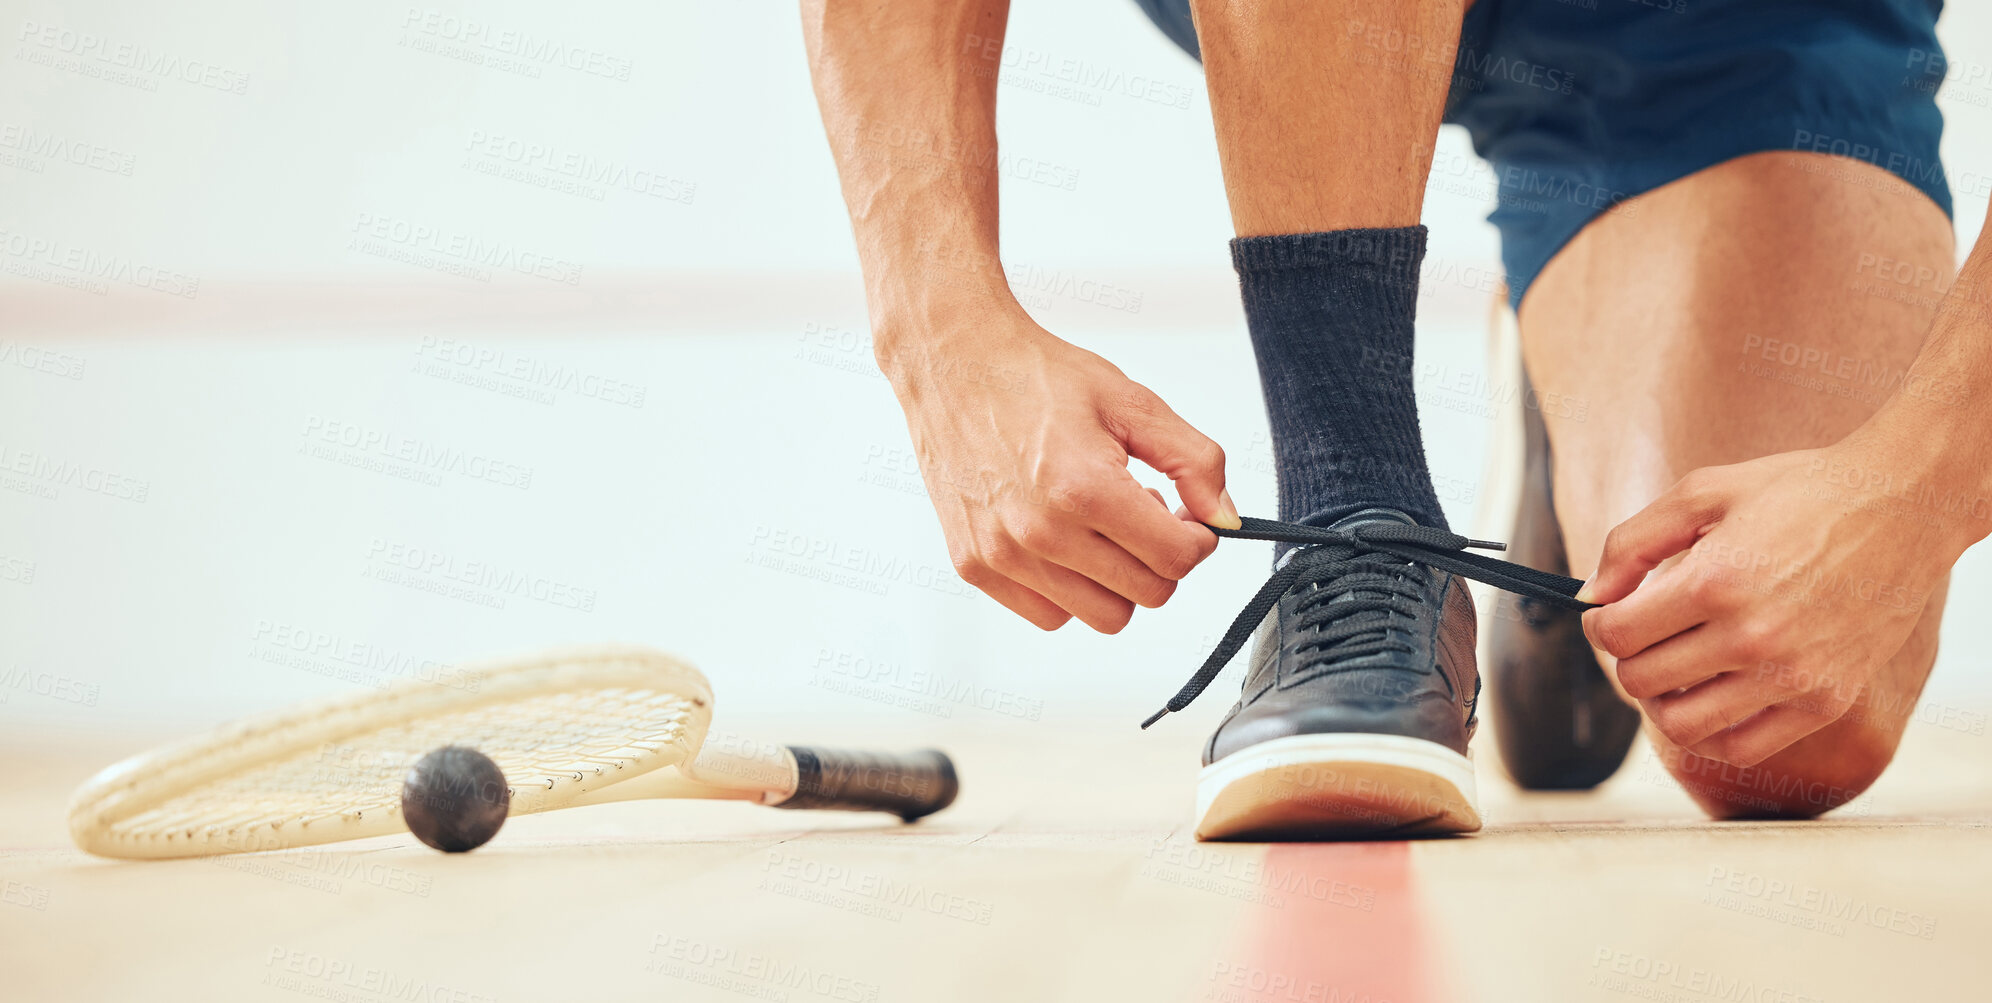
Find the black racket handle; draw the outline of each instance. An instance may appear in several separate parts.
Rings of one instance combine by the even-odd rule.
[[[797,786],[794,794],[774,807],[797,809],[821,809],[888,812],[908,823],[946,808],[956,799],[960,785],[952,760],[944,753],[933,748],[902,754],[795,746],[788,748],[797,763]]]

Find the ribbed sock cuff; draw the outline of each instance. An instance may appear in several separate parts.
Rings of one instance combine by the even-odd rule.
[[[1398,277],[1410,287],[1414,298],[1418,274],[1426,248],[1428,230],[1423,225],[1397,228],[1363,228],[1324,232],[1235,238],[1230,245],[1234,266],[1240,272],[1331,266],[1365,266],[1376,269],[1380,274]]]

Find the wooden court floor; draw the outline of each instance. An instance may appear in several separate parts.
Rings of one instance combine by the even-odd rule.
[[[96,768],[143,745],[125,737],[82,753],[58,740],[0,739],[10,783],[0,796],[0,998],[11,1000],[521,1000],[816,1001],[1149,1000],[1215,1003],[1410,1003],[1414,1001],[1980,1001],[1992,994],[1992,743],[1981,712],[1916,727],[1878,789],[1825,822],[1781,824],[1704,822],[1643,749],[1604,789],[1584,795],[1523,795],[1503,781],[1486,738],[1477,743],[1488,829],[1476,837],[1412,842],[1268,845],[1198,845],[1186,833],[1202,722],[1193,714],[1147,734],[1120,720],[1037,728],[1027,743],[1000,731],[883,732],[884,724],[796,722],[787,734],[829,743],[945,743],[960,761],[965,791],[956,808],[916,826],[730,804],[636,803],[512,820],[494,843],[468,856],[443,857],[402,836],[294,853],[158,863],[96,861],[69,848],[61,821],[68,791]]]

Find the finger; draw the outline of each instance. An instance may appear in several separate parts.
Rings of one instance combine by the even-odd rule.
[[[1722,515],[1728,497],[1713,484],[1717,476],[1699,469],[1690,473],[1655,501],[1610,531],[1604,544],[1597,570],[1576,596],[1581,601],[1604,604],[1615,603],[1633,592],[1647,573],[1673,555],[1691,546]]]
[[[1631,657],[1618,659],[1615,670],[1621,688],[1634,700],[1646,700],[1704,683],[1727,671],[1737,669],[1740,663],[1725,647],[1726,632],[1711,624],[1692,628],[1645,649]]]
[[[1082,531],[1064,540],[1043,555],[1056,564],[1078,573],[1137,605],[1149,608],[1160,607],[1175,591],[1175,582],[1159,575],[1119,545],[1094,532]]]
[[[1580,620],[1586,636],[1594,646],[1621,660],[1630,659],[1647,649],[1709,620],[1712,612],[1695,588],[1696,572],[1685,565],[1678,565],[1630,595],[1610,605],[1585,611]],[[1687,685],[1707,675],[1675,685]]]
[[[1194,516],[1185,507],[1179,506],[1171,513],[1180,521],[1194,524],[1200,527],[1204,527],[1204,524]]]
[[[1710,737],[1689,750],[1697,755],[1743,767],[1754,766],[1838,720],[1845,712],[1802,699],[1772,706],[1733,728]]]
[[[1217,537],[1204,525],[1179,519],[1165,508],[1152,504],[1131,476],[1121,471],[1122,479],[1096,496],[1086,512],[1087,524],[1101,535],[1132,555],[1157,575],[1172,581],[1182,579],[1216,549]]]
[[[1709,738],[1743,723],[1759,712],[1792,696],[1792,692],[1752,673],[1726,672],[1685,689],[1640,699],[1640,705],[1658,730],[1677,745],[1692,749]]]
[[[1041,558],[1029,558],[1034,567],[1017,577],[1020,581],[1100,633],[1116,634],[1132,619],[1134,607],[1132,603],[1083,575]]]
[[[1183,420],[1157,396],[1143,388],[1140,393],[1123,400],[1102,417],[1130,455],[1171,478],[1185,506],[1200,521],[1232,530],[1242,527],[1237,511],[1225,488],[1225,454],[1219,445]]]
[[[1166,509],[1168,508],[1167,499],[1158,489],[1152,488],[1147,488],[1147,493],[1151,496]]]
[[[972,584],[1005,607],[1043,630],[1050,631],[1057,629],[1072,619],[1071,614],[1038,592],[1009,578],[992,574],[986,581]]]

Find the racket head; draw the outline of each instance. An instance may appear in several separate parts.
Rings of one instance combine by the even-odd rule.
[[[72,839],[85,851],[106,857],[155,859],[294,848],[406,831],[399,804],[403,778],[415,761],[433,748],[454,743],[477,748],[500,765],[512,790],[511,816],[556,809],[606,787],[690,760],[705,739],[713,703],[709,683],[694,666],[667,654],[635,646],[598,646],[474,664],[451,686],[411,680],[377,691],[320,700],[222,726],[208,733],[119,762],[85,783],[72,798],[68,817]]]

